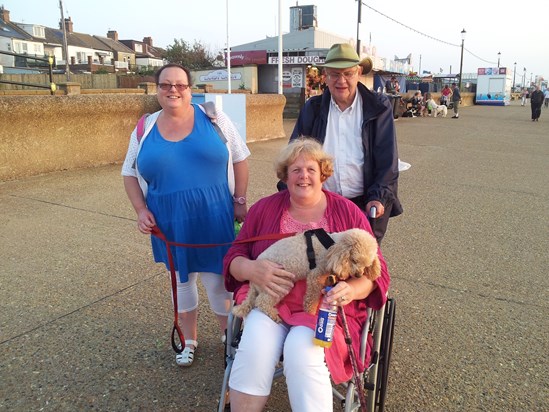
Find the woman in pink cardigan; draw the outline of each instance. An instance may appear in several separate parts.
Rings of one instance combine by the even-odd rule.
[[[232,411],[261,411],[267,402],[276,365],[283,353],[284,359],[284,370],[292,411],[332,411],[333,404],[330,377],[336,384],[352,379],[352,370],[339,317],[331,348],[325,349],[313,344],[316,316],[303,311],[303,301],[306,285],[304,280],[293,283],[294,275],[275,263],[267,260],[254,260],[275,241],[266,240],[232,245],[224,259],[225,287],[234,294],[235,303],[243,302],[252,281],[263,291],[283,299],[277,306],[282,323],[276,323],[256,308],[244,319],[245,327],[232,369],[229,385]],[[341,196],[322,189],[322,184],[333,172],[333,159],[322,150],[321,145],[312,139],[296,139],[284,148],[276,164],[277,176],[287,184],[288,189],[262,199],[251,207],[238,238],[240,240],[265,234],[301,232],[321,227],[328,232],[338,232],[353,228],[360,228],[371,232],[370,226],[362,211],[350,201]],[[366,306],[379,309],[385,302],[390,280],[385,261],[379,251],[383,274],[374,282],[362,277],[339,282],[326,296],[326,302],[344,307],[355,351],[359,353],[359,337],[366,318]],[[359,369],[366,367],[359,362]]]

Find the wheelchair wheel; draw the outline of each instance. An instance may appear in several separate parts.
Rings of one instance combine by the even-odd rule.
[[[396,304],[394,299],[388,299],[383,322],[383,330],[381,339],[380,362],[379,370],[377,378],[376,410],[379,412],[383,412],[386,398],[388,379],[388,375],[392,349],[393,341],[393,334],[395,322],[395,314]]]
[[[230,412],[230,405],[228,396],[229,390],[228,384],[234,358],[242,333],[242,319],[237,317],[236,317],[230,312],[228,320],[228,327],[226,330],[224,367],[224,373],[220,396],[218,403],[218,412]]]

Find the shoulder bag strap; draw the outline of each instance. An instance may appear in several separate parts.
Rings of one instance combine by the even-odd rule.
[[[139,143],[144,135],[145,131],[146,121],[147,117],[151,114],[147,113],[145,113],[139,120],[137,124],[137,139],[138,143]]]
[[[219,136],[223,143],[226,144],[228,140],[227,139],[224,134],[217,122],[217,111],[214,102],[209,101],[199,104],[199,105],[204,112],[210,119],[214,128]]]

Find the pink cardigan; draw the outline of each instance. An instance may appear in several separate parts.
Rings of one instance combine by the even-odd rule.
[[[289,207],[289,192],[285,190],[262,199],[251,207],[241,231],[236,239],[240,240],[264,234],[280,233],[280,223],[283,210]],[[361,301],[355,301],[344,307],[355,353],[360,354],[360,336],[363,326],[366,321],[366,306],[376,309],[380,309],[385,302],[390,279],[386,264],[380,251],[378,251],[383,272],[376,282],[378,287],[365,299]],[[339,232],[353,228],[360,228],[371,232],[370,225],[364,214],[355,204],[341,196],[325,190],[327,201],[327,210],[328,226],[331,232]],[[240,303],[245,297],[248,290],[248,285],[233,278],[229,272],[229,267],[232,260],[238,256],[243,256],[249,259],[254,259],[275,241],[270,240],[241,244],[235,244],[228,251],[223,262],[223,271],[226,289],[235,293],[235,302]],[[337,384],[350,380],[353,373],[344,336],[340,317],[338,317],[334,340],[331,348],[325,350],[326,361],[333,381]],[[296,283],[292,292],[283,299],[277,307],[280,315],[284,322],[290,325],[304,325],[314,329],[316,320],[315,316],[302,311],[295,311],[296,305],[302,305],[301,301],[297,303],[296,298],[303,298],[305,291],[305,280]],[[365,366],[358,359],[359,369],[364,370]],[[370,358],[370,347],[366,358]]]

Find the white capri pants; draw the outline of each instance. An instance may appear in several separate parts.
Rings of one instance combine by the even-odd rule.
[[[198,306],[198,295],[197,278],[200,273],[201,282],[207,293],[210,306],[215,315],[228,316],[231,307],[232,299],[232,293],[225,290],[223,276],[209,272],[193,272],[189,273],[187,282],[183,283],[179,282],[179,274],[176,270],[177,286],[178,313],[185,313],[195,310]]]
[[[323,348],[313,344],[314,330],[304,326],[296,326],[290,327],[285,324],[277,324],[261,311],[253,309],[245,319],[242,338],[236,353],[230,377],[230,388],[246,394],[258,396],[266,396],[270,394],[275,369],[282,352],[284,356],[283,363],[290,403],[293,411],[308,412],[333,412],[332,390],[329,372],[325,362]]]

